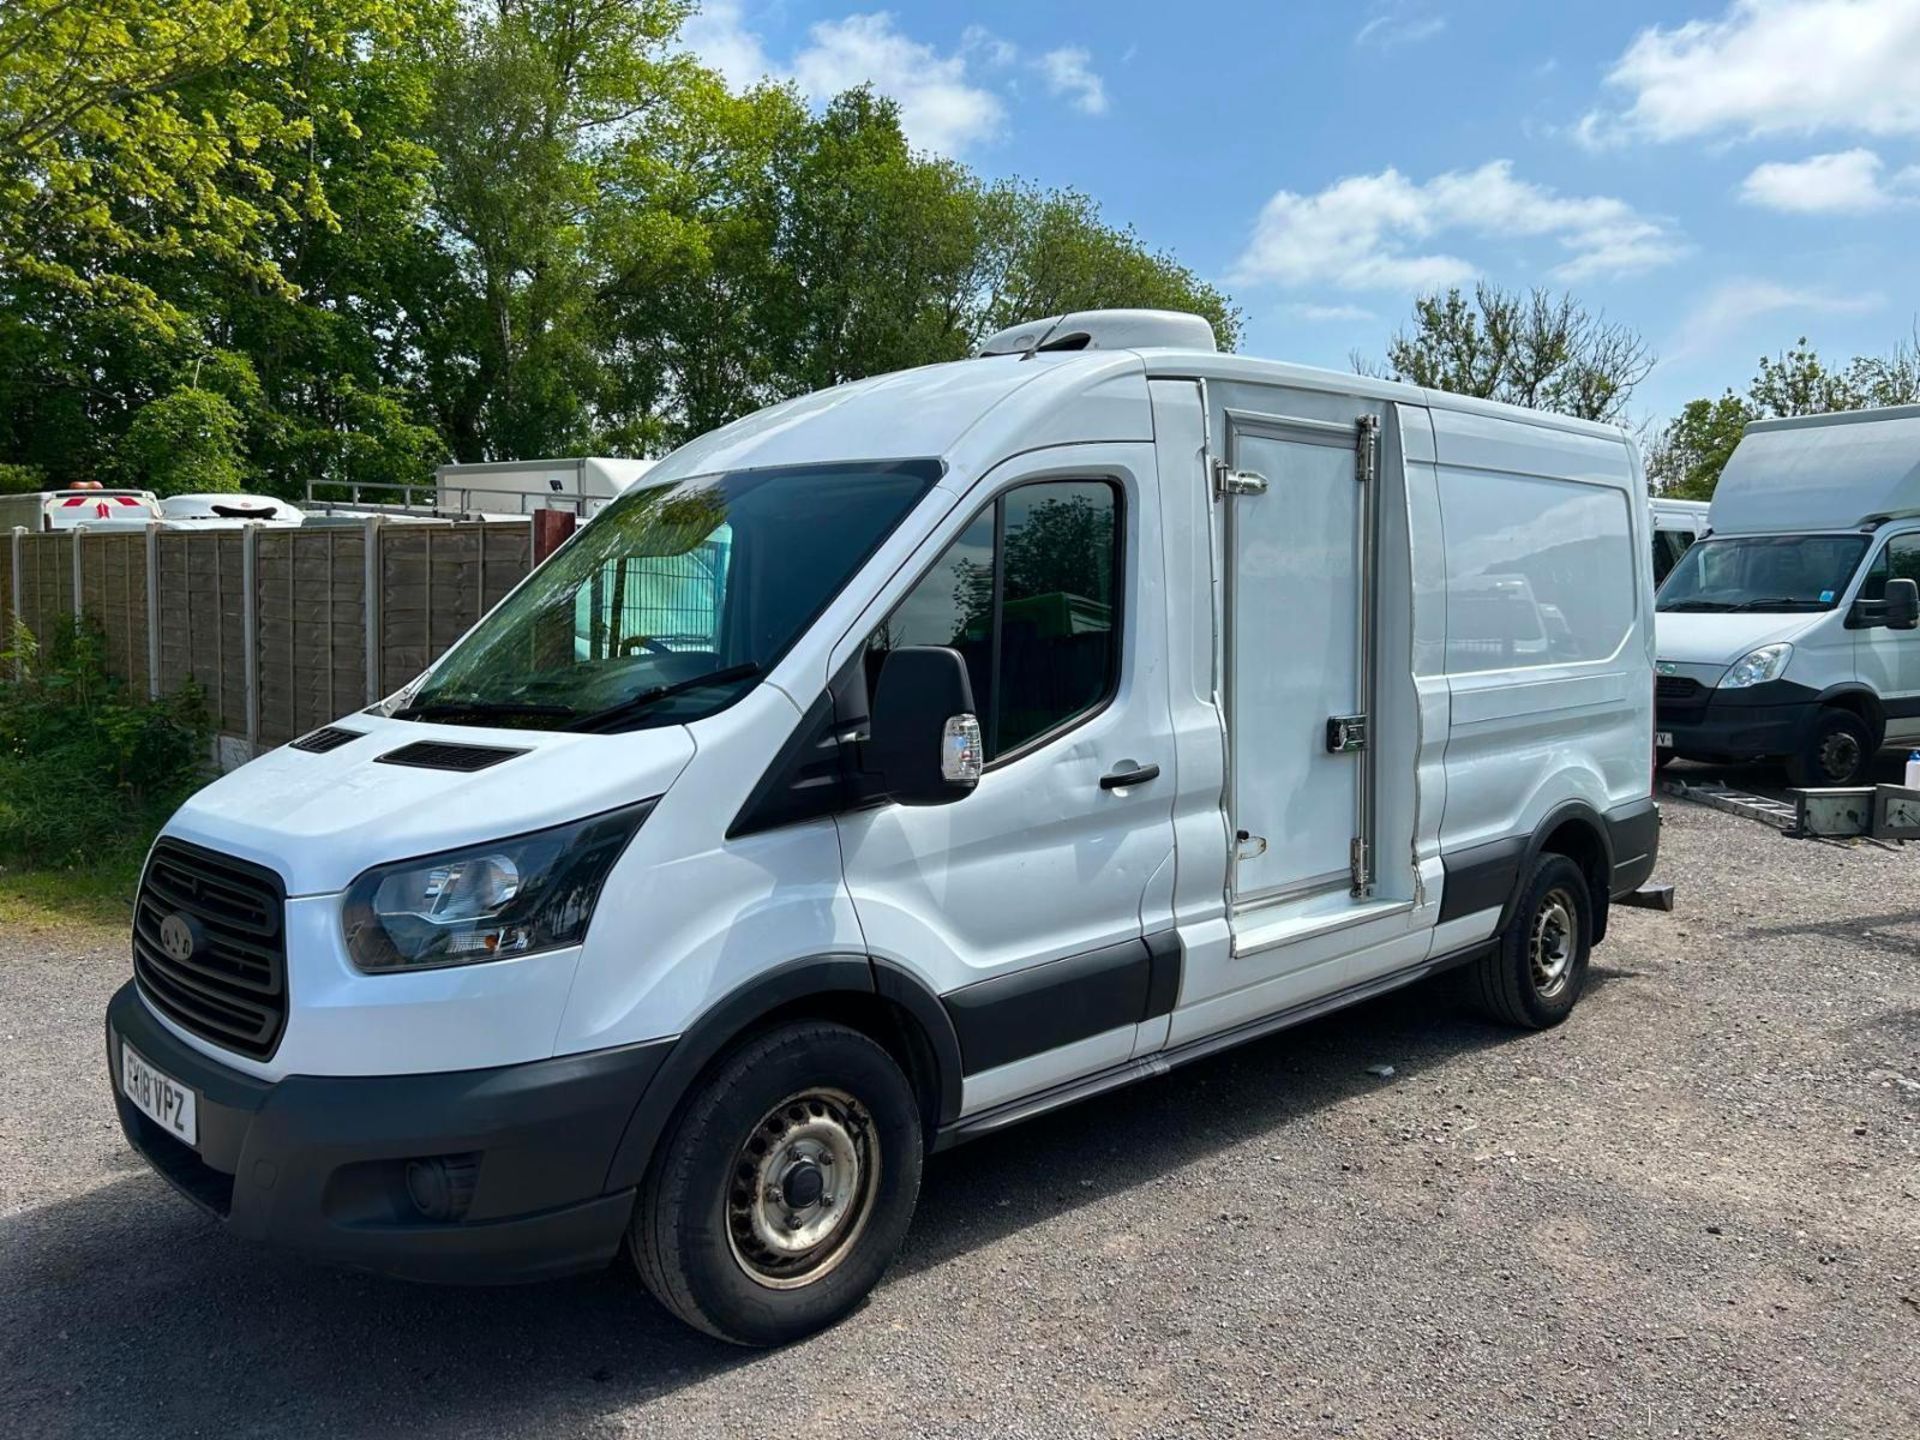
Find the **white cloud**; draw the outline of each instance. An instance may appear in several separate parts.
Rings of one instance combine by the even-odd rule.
[[[1374,6],[1374,12],[1354,35],[1355,45],[1387,49],[1431,39],[1446,28],[1446,18],[1425,11],[1403,0],[1389,0],[1384,4]]]
[[[812,24],[800,49],[783,63],[772,57],[746,16],[743,0],[706,0],[681,31],[685,45],[738,89],[768,78],[791,83],[816,102],[865,83],[899,104],[903,129],[914,146],[954,157],[1003,134],[1008,107],[1000,91],[1018,89],[1014,67],[1039,73],[1049,91],[1089,116],[1105,113],[1110,102],[1086,48],[1067,45],[1028,59],[1015,44],[978,25],[967,26],[956,50],[946,53],[903,32],[890,11],[856,14]]]
[[[1472,171],[1446,172],[1420,185],[1390,167],[1376,175],[1348,177],[1309,197],[1283,190],[1269,199],[1231,276],[1238,283],[1276,282],[1288,286],[1329,285],[1349,289],[1428,290],[1469,281],[1481,272],[1478,264],[1430,244],[1443,234],[1506,241],[1518,238],[1553,239],[1566,256],[1550,273],[1563,281],[1643,271],[1676,260],[1687,248],[1667,223],[1642,215],[1618,198],[1566,196],[1514,177],[1510,161],[1494,160]]]
[[[1920,133],[1920,0],[1733,0],[1719,19],[1691,21],[1668,30],[1657,26],[1639,33],[1609,71],[1606,83],[1628,96],[1621,110],[1595,109],[1582,119],[1577,134],[1592,144],[1642,137],[1660,141],[1719,135],[1742,137],[1840,130],[1884,136]]]
[[[1754,277],[1737,277],[1721,283],[1692,306],[1682,320],[1673,343],[1663,347],[1663,362],[1668,364],[1709,351],[1748,327],[1749,323],[1767,315],[1782,312],[1813,314],[1848,314],[1869,313],[1884,307],[1885,297],[1877,293],[1839,293],[1789,285]]]
[[[969,82],[964,54],[941,55],[931,46],[899,32],[890,13],[880,12],[817,23],[810,28],[806,45],[791,59],[790,74],[805,94],[822,99],[866,83],[899,103],[902,127],[915,146],[954,156],[1000,133],[1006,110],[997,94]]]
[[[1324,304],[1302,303],[1287,307],[1287,313],[1292,316],[1315,324],[1348,323],[1360,323],[1377,319],[1375,312],[1360,306],[1348,304]]]
[[[771,74],[774,68],[757,35],[745,23],[740,0],[703,0],[701,8],[687,20],[681,31],[682,42],[735,88],[746,88]]]
[[[1797,162],[1767,162],[1756,167],[1744,180],[1739,197],[1747,203],[1782,211],[1812,214],[1861,214],[1888,208],[1920,190],[1920,167],[1911,168],[1883,183],[1884,161],[1870,149],[1858,148],[1816,156]]]
[[[1091,58],[1087,49],[1076,47],[1063,47],[1044,53],[1037,62],[1046,80],[1049,92],[1057,96],[1067,96],[1074,107],[1089,115],[1103,115],[1109,106],[1101,77],[1091,69]]]

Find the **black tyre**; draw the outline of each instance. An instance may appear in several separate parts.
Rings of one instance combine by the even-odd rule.
[[[821,1329],[850,1312],[877,1283],[906,1234],[916,1200],[924,1155],[920,1112],[911,1085],[885,1049],[842,1024],[808,1021],[787,1024],[755,1037],[722,1058],[684,1105],[642,1185],[630,1236],[637,1267],[650,1292],[682,1320],[721,1339],[744,1345],[779,1345]]]
[[[1877,738],[1865,721],[1847,710],[1829,709],[1821,711],[1811,726],[1800,750],[1787,759],[1788,778],[1796,787],[1821,788],[1864,785],[1877,750]]]
[[[1593,906],[1586,878],[1577,863],[1562,855],[1546,852],[1536,858],[1510,923],[1492,952],[1472,966],[1468,976],[1469,990],[1482,1009],[1496,1020],[1523,1028],[1540,1029],[1560,1024],[1576,1005],[1586,981],[1591,944]]]

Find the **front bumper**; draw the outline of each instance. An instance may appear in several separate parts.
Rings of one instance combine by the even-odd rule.
[[[325,1261],[410,1279],[464,1284],[532,1280],[601,1267],[614,1256],[632,1214],[633,1190],[605,1191],[611,1161],[644,1091],[672,1045],[669,1040],[486,1070],[376,1077],[291,1076],[270,1084],[220,1064],[179,1040],[154,1018],[130,981],[112,998],[107,1013],[108,1062],[116,1107],[128,1140],[162,1176],[238,1234]],[[198,1148],[190,1148],[148,1119],[120,1093],[121,1042],[198,1095]],[[407,1162],[442,1157],[473,1166],[471,1199],[458,1219],[428,1220],[408,1197]]]
[[[1778,681],[1745,689],[1729,690],[1703,688],[1683,701],[1661,698],[1656,701],[1656,729],[1672,735],[1674,752],[1682,758],[1719,761],[1790,755],[1798,751],[1819,708],[1814,692],[1798,685]]]

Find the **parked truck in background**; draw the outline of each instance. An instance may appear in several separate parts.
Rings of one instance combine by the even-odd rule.
[[[1920,590],[1920,405],[1756,422],[1748,426],[1719,480],[1710,509],[1708,535],[1684,554],[1660,590],[1657,609],[1659,746],[1661,756],[1710,761],[1783,760],[1794,785],[1832,788],[1860,784],[1881,748],[1920,743]]]

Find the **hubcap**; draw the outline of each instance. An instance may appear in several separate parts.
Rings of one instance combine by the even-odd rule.
[[[1575,949],[1574,905],[1566,891],[1556,888],[1544,898],[1534,918],[1530,934],[1529,956],[1532,978],[1537,994],[1544,999],[1554,999],[1566,988],[1572,971]]]
[[[1843,780],[1855,774],[1860,760],[1860,747],[1855,737],[1846,731],[1835,731],[1826,736],[1821,745],[1821,762],[1828,779]]]
[[[772,1289],[795,1289],[817,1281],[842,1261],[864,1228],[880,1172],[880,1149],[870,1113],[846,1092],[824,1088],[799,1093],[776,1105],[754,1128],[736,1155],[727,1201],[728,1238],[735,1259],[753,1280]]]

